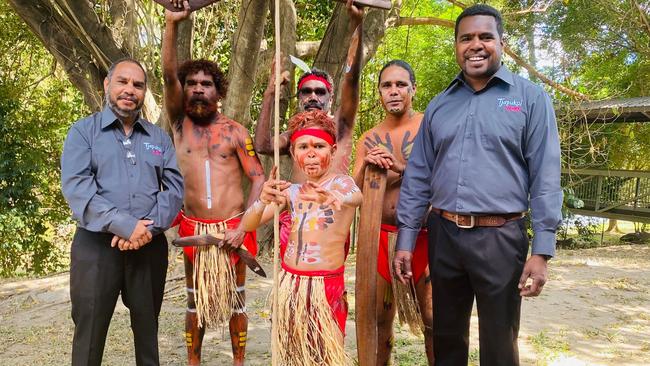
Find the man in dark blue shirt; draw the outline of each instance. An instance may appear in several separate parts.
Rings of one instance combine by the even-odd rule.
[[[560,152],[558,133],[551,101],[543,89],[512,73],[501,63],[503,29],[499,12],[485,4],[466,8],[456,20],[455,39],[456,59],[462,71],[443,92],[430,102],[413,147],[401,187],[397,216],[399,230],[394,265],[396,277],[403,282],[411,277],[411,252],[423,218],[429,208],[429,257],[432,282],[434,318],[434,346],[436,365],[457,365],[468,363],[469,324],[473,301],[476,296],[479,315],[480,361],[482,365],[519,365],[517,342],[520,316],[521,296],[538,296],[547,278],[547,260],[555,253],[555,232],[561,221]],[[534,235],[531,256],[526,260],[529,244],[523,217],[530,205]]]
[[[78,121],[70,128],[65,142],[61,161],[62,191],[78,224],[71,248],[70,289],[73,320],[75,324],[72,357],[72,365],[100,365],[107,333],[118,295],[129,309],[134,337],[137,365],[158,365],[158,316],[161,308],[167,267],[167,243],[163,231],[168,228],[180,209],[183,195],[183,184],[170,137],[161,129],[140,117],[146,89],[146,74],[141,65],[133,59],[123,59],[112,65],[104,82],[107,106],[101,111]]]

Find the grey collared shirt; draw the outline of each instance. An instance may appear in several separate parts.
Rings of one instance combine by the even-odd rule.
[[[534,235],[532,253],[552,256],[555,252],[555,232],[561,221],[562,191],[560,185],[560,149],[558,132],[553,107],[549,97],[542,88],[512,73],[502,65],[483,90],[476,92],[464,82],[460,73],[452,82],[449,87],[430,102],[412,149],[401,187],[397,210],[398,232],[397,249],[412,251],[422,220],[429,206],[456,213],[471,214],[496,214],[526,212],[530,204]]]
[[[102,112],[95,113],[76,122],[70,129],[66,138],[61,159],[61,177],[63,194],[71,209],[78,226],[94,232],[109,232],[124,238],[129,238],[139,219],[149,219],[154,221],[151,231],[154,235],[167,229],[181,208],[183,193],[183,181],[176,162],[175,152],[170,137],[160,128],[141,118],[136,121],[129,137],[124,134],[121,123],[107,106]]]

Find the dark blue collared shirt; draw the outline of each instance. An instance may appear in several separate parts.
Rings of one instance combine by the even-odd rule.
[[[124,238],[129,238],[139,219],[153,219],[152,233],[157,234],[167,229],[181,208],[183,193],[183,181],[176,162],[175,152],[170,137],[160,128],[141,118],[136,121],[130,136],[125,136],[121,123],[109,108],[105,107],[102,111],[80,120],[71,127],[65,140],[61,163],[62,192],[73,213],[73,218],[78,222],[78,226],[94,232],[109,232]]]
[[[555,252],[555,232],[561,221],[562,192],[560,185],[560,149],[558,132],[553,107],[549,97],[542,88],[512,73],[502,65],[483,90],[476,92],[464,82],[461,73],[454,79],[447,89],[433,99],[428,106],[418,134],[415,140],[402,183],[397,210],[398,232],[397,250],[412,250],[423,219],[429,206],[455,213],[470,214],[501,214],[527,211],[530,205],[534,235],[532,253],[552,256]]]

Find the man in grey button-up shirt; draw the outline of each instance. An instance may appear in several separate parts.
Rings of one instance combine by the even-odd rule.
[[[485,5],[478,5],[466,9],[456,20],[456,57],[462,71],[443,92],[431,101],[414,144],[402,183],[397,211],[399,231],[394,265],[398,279],[405,281],[411,277],[411,252],[424,215],[430,206],[429,225],[429,257],[432,280],[434,316],[434,345],[436,365],[467,364],[469,321],[474,297],[476,297],[479,315],[481,365],[518,365],[517,339],[521,296],[538,296],[546,280],[547,261],[555,252],[555,232],[561,220],[560,153],[558,133],[551,101],[543,89],[510,72],[500,61],[503,44],[501,18],[497,10]],[[530,204],[534,234],[531,257],[525,262],[529,245],[522,213],[527,212]]]
[[[163,232],[171,223],[179,211],[182,203],[183,185],[170,137],[161,129],[140,117],[146,89],[146,75],[141,65],[135,60],[126,59],[115,63],[111,68],[104,83],[107,103],[103,110],[76,122],[69,130],[61,159],[62,187],[63,193],[78,224],[71,250],[70,288],[73,320],[75,324],[72,358],[72,365],[100,365],[106,336],[118,295],[122,295],[123,302],[130,309],[137,365],[158,365],[157,323],[162,301],[167,265],[167,242]]]

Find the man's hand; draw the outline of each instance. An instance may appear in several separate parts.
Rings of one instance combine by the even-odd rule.
[[[231,230],[226,228],[224,239],[219,247],[226,249],[226,250],[239,248],[242,244],[244,240],[245,236],[245,232],[241,230],[237,229]]]
[[[188,0],[180,1],[182,0],[168,0],[173,4],[175,8],[184,9],[183,11],[173,12],[169,10],[165,10],[165,19],[170,22],[177,23],[188,18],[191,12]]]
[[[409,251],[401,250],[397,250],[394,257],[393,262],[393,267],[394,271],[393,276],[403,284],[407,285],[412,278],[413,275],[411,267],[412,258],[413,254]]]
[[[346,8],[351,21],[355,26],[361,23],[363,19],[364,13],[364,8],[360,6],[356,5],[353,4],[353,0],[348,0],[346,4]]]
[[[547,261],[542,255],[532,255],[526,262],[524,266],[523,272],[520,278],[518,286],[520,290],[520,296],[527,297],[534,297],[540,294],[547,279]],[[529,277],[532,281],[531,283],[527,284]]]
[[[369,150],[364,158],[364,162],[367,164],[373,164],[381,168],[393,171],[400,175],[405,169],[405,165],[398,161],[391,152],[379,146],[375,146]]]
[[[274,55],[271,65],[271,72],[269,76],[269,79],[266,92],[269,93],[273,93],[275,90],[275,81],[276,75],[275,66],[276,64]],[[281,86],[285,86],[290,82],[289,78],[290,72],[284,69],[281,74]],[[284,59],[281,53],[280,57],[282,61]]]
[[[259,199],[263,204],[267,205],[274,202],[280,206],[286,203],[288,198],[285,191],[292,183],[282,180],[278,180],[271,177],[264,183]]]
[[[148,230],[147,226],[155,223],[151,220],[138,220],[138,221],[128,241],[138,245],[140,247],[151,241],[152,237],[152,233]]]
[[[142,246],[138,243],[134,243],[126,239],[120,237],[116,235],[114,235],[113,239],[112,237],[111,247],[113,247],[117,246],[120,251],[131,250],[136,250],[140,248]]]

